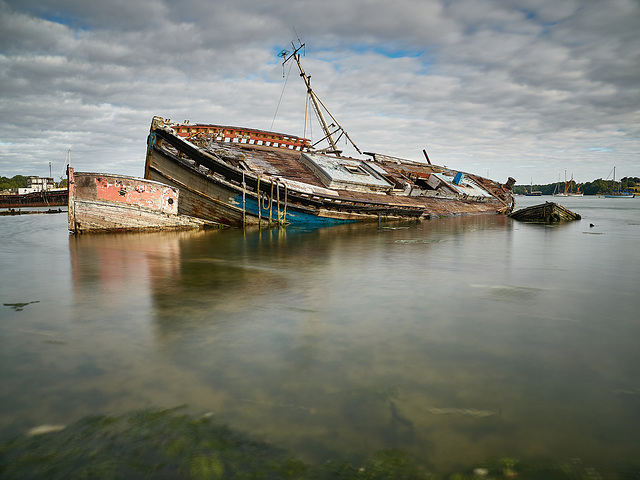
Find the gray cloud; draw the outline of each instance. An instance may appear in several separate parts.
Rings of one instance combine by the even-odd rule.
[[[142,175],[147,130],[153,115],[197,121],[269,128],[302,135],[305,93],[295,70],[287,80],[282,103],[277,107],[289,67],[283,68],[276,54],[299,34],[308,47],[304,63],[319,94],[361,148],[421,160],[424,147],[432,160],[461,170],[474,171],[504,181],[510,174],[523,183],[556,181],[559,172],[569,169],[580,181],[606,176],[614,164],[622,175],[640,175],[640,33],[640,6],[633,0],[590,1],[554,0],[462,0],[336,1],[232,0],[171,2],[159,1],[0,0],[0,175],[46,174],[49,162],[62,166],[68,148],[77,169]]]

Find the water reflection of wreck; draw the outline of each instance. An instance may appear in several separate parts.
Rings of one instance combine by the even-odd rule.
[[[452,241],[480,228],[503,228],[509,224],[508,217],[497,215],[449,218],[427,223],[401,222],[382,224],[350,224],[317,228],[293,228],[246,231],[234,230],[202,230],[155,233],[69,236],[74,291],[77,298],[92,298],[113,310],[119,304],[149,305],[152,310],[146,310],[156,327],[156,334],[165,337],[179,331],[198,329],[214,323],[227,321],[228,314],[260,303],[260,299],[296,287],[298,268],[278,267],[304,264],[308,268],[327,263],[340,256],[344,247],[364,252],[380,243],[400,245],[420,242],[426,248],[439,243]]]

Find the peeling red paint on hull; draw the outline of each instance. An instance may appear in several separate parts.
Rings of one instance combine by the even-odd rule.
[[[75,233],[88,233],[194,229],[220,227],[218,223],[178,214],[179,192],[177,188],[152,181],[133,177],[97,173],[77,172],[69,167],[69,190],[68,229]]]

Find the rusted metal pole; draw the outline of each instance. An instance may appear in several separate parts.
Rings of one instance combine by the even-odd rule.
[[[242,175],[242,221],[243,229],[246,225],[246,210],[245,206],[246,200],[246,193],[245,174],[243,170]]]
[[[260,184],[261,175],[259,174],[258,173],[257,184],[257,192],[258,208],[259,228],[261,228],[261,211],[262,207],[261,203]]]
[[[277,203],[277,218],[278,224],[280,227],[281,222],[280,203],[280,197],[279,182],[276,178],[276,183]]]
[[[269,227],[271,226],[272,220],[272,216],[273,196],[273,177],[271,180],[271,190],[269,200]]]
[[[288,193],[287,185],[286,183],[284,184],[285,188],[284,207],[284,213],[283,220],[283,224],[286,224],[287,207],[287,203]]]

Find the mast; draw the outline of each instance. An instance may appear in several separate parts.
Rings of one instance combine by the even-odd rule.
[[[341,127],[335,118],[315,93],[312,88],[310,82],[311,76],[306,74],[301,64],[299,51],[305,47],[305,43],[296,48],[292,41],[293,52],[288,56],[288,52],[282,51],[279,55],[284,58],[283,65],[293,58],[295,60],[300,72],[300,77],[304,80],[307,91],[307,105],[309,98],[325,136],[320,141],[327,139],[330,145],[330,149],[325,153],[331,153],[339,155],[341,152],[337,145],[337,141],[344,135],[358,153],[363,154],[350,138],[346,131]],[[331,125],[328,124],[323,113],[323,110],[330,116],[333,122]],[[337,139],[332,136],[340,131],[340,134]],[[305,115],[305,136],[306,134],[306,113]],[[336,127],[334,131],[330,131],[331,127]]]

